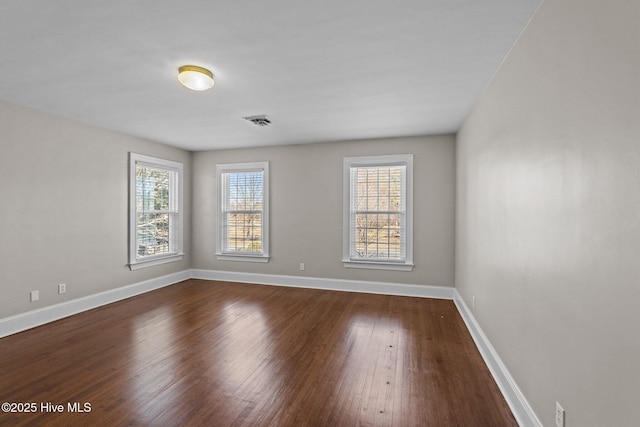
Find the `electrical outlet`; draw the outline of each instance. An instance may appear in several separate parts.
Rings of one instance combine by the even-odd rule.
[[[60,294],[64,294],[66,291],[66,284],[64,283],[58,285],[58,293]]]
[[[565,411],[560,404],[556,401],[556,413],[555,418],[556,426],[559,427],[565,427]]]
[[[304,263],[300,263],[299,267],[300,271],[304,271],[305,269],[305,265]]]
[[[475,308],[476,306],[476,297],[474,296],[472,296],[472,307]]]
[[[30,292],[30,301],[33,302],[38,301],[39,299],[39,291],[37,290]]]

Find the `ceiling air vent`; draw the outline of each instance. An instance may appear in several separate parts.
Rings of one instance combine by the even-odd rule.
[[[249,121],[258,126],[263,127],[270,125],[272,122],[265,116],[267,115],[257,115],[259,116],[254,116],[244,117],[244,119]]]

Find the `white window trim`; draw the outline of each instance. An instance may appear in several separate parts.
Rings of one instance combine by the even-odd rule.
[[[216,164],[217,194],[217,236],[216,259],[222,261],[237,261],[267,263],[270,259],[269,250],[269,161],[262,162],[237,163],[227,164]],[[223,215],[222,208],[222,184],[221,173],[236,172],[248,172],[252,171],[263,171],[263,215],[262,246],[263,250],[262,254],[254,254],[256,253],[245,254],[238,252],[225,252],[221,249],[224,247],[222,228],[223,226],[222,219]]]
[[[412,271],[414,266],[413,259],[413,154],[398,155],[369,156],[357,157],[345,157],[343,165],[343,264],[346,268],[370,269],[402,271]],[[350,211],[351,207],[351,167],[359,167],[391,166],[395,165],[406,165],[406,256],[403,262],[359,260],[351,259],[350,251],[351,229]]]
[[[134,270],[182,260],[184,255],[183,246],[183,163],[172,161],[130,152],[129,161],[129,265],[130,270]],[[178,222],[177,226],[179,230],[176,245],[177,251],[173,253],[149,256],[138,258],[137,253],[136,228],[137,224],[136,217],[136,164],[145,164],[154,167],[173,170],[177,172],[178,176]]]

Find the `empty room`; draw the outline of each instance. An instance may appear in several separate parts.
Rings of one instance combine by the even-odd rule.
[[[415,426],[632,427],[640,421],[640,260],[640,3],[636,0],[434,0],[298,2],[287,0],[221,2],[200,0],[115,2],[5,0],[0,11],[0,426]]]

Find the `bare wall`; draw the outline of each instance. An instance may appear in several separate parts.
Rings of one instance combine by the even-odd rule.
[[[313,277],[446,286],[452,286],[454,282],[455,143],[452,135],[440,136],[388,139],[285,146],[249,149],[211,151],[194,153],[193,166],[194,193],[193,226],[197,232],[193,235],[194,268],[269,274],[297,275]],[[342,171],[343,157],[414,153],[414,255],[415,267],[412,272],[398,272],[348,269],[342,266],[342,200],[343,194]],[[216,260],[216,163],[270,161],[270,262],[265,264]],[[300,262],[305,262],[305,271],[298,270]]]
[[[137,138],[100,129],[17,106],[0,102],[0,286],[0,318],[55,304],[190,268],[190,255],[180,262],[134,271],[128,269],[128,152],[132,151],[183,162],[185,167],[185,250],[190,251],[190,171],[191,153]],[[31,303],[28,296],[31,290],[40,290],[40,301]],[[67,294],[57,295],[58,283],[67,283]]]
[[[545,0],[457,135],[457,196],[456,287],[468,304],[476,296],[475,316],[545,427],[554,425],[555,400],[567,410],[566,426],[633,426],[640,420],[640,341],[638,333],[640,322],[640,49],[640,3],[636,0]]]

